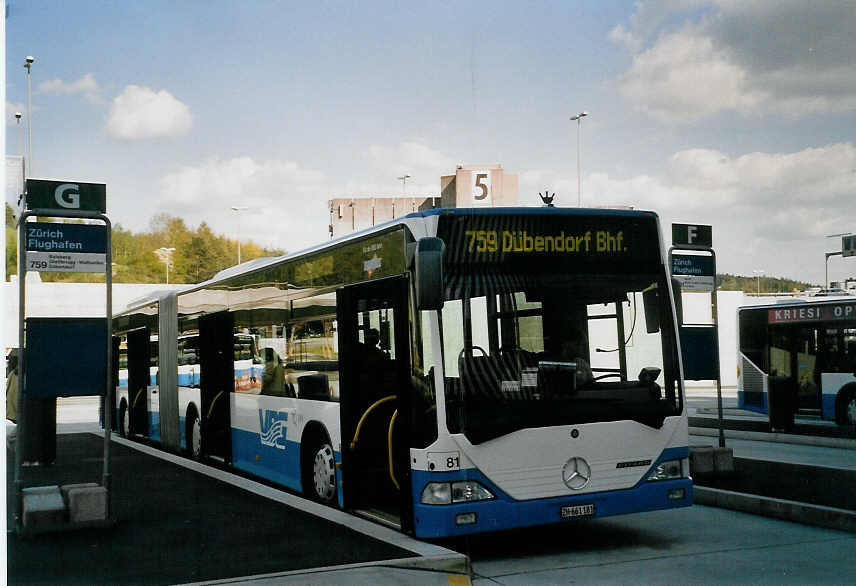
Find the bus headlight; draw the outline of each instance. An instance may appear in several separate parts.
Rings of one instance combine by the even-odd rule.
[[[647,480],[652,481],[678,479],[683,477],[683,472],[682,460],[671,460],[667,461],[661,462],[649,476]]]
[[[424,504],[439,505],[451,503],[451,487],[450,483],[435,483],[428,483],[422,492],[421,501]]]
[[[486,500],[494,498],[494,495],[486,488],[477,482],[473,481],[452,482],[452,502],[456,503],[463,502],[469,502],[481,500]]]
[[[426,485],[422,492],[421,501],[424,504],[436,505],[471,502],[496,498],[489,490],[479,483],[474,481],[459,481],[452,483],[441,483],[433,482]]]

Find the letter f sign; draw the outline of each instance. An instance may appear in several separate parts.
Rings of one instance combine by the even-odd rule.
[[[58,186],[55,191],[55,200],[62,208],[76,209],[80,209],[80,202],[79,185],[67,183]]]
[[[687,227],[687,242],[692,245],[697,236],[697,226],[689,225]]]

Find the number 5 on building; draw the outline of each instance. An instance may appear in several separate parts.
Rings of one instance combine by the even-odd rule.
[[[483,204],[490,203],[490,177],[488,172],[473,171],[473,176],[474,180],[473,187],[473,199],[475,203]]]

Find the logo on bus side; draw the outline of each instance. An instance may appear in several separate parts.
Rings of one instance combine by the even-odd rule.
[[[262,445],[276,448],[282,450],[286,449],[286,437],[288,414],[287,412],[259,409],[260,433],[260,440]]]

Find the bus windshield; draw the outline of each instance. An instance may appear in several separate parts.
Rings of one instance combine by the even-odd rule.
[[[515,276],[484,273],[472,276],[444,306],[441,322],[446,382],[449,431],[463,433],[475,444],[525,428],[629,420],[660,429],[666,416],[679,415],[682,411],[676,341],[673,334],[672,307],[663,276],[652,274],[560,274]]]

